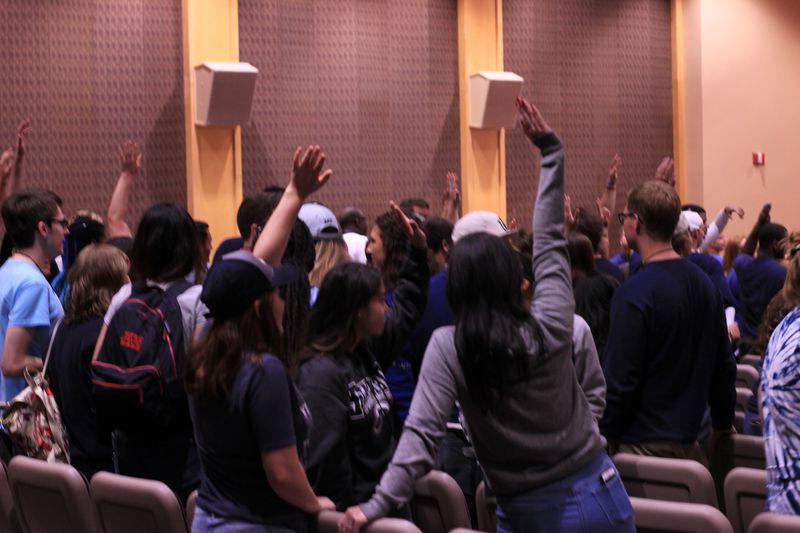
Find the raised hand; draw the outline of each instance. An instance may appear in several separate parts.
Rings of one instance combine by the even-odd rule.
[[[293,169],[291,181],[287,189],[293,188],[296,192],[301,200],[304,201],[312,194],[324,186],[332,175],[333,171],[330,168],[322,172],[326,157],[319,146],[309,146],[304,150],[300,147],[297,148],[293,159]]]
[[[138,144],[132,141],[126,141],[120,147],[119,151],[121,162],[121,169],[123,173],[127,173],[133,175],[138,175],[142,166],[142,156]]]
[[[571,204],[571,200],[570,195],[564,194],[564,215],[566,230],[568,231],[572,229],[575,225],[576,221],[576,217],[575,210],[574,211]]]
[[[596,198],[595,202],[598,216],[603,220],[607,222],[611,219],[611,212],[603,203],[602,198]]]
[[[673,170],[674,168],[674,162],[672,158],[668,156],[665,156],[657,168],[654,178],[657,180],[662,181],[673,187],[675,186],[676,181]]]
[[[771,221],[770,211],[771,213],[771,203],[768,203],[763,206],[758,218],[757,223],[759,226],[763,226],[765,224]]]
[[[615,154],[612,160],[611,167],[610,165],[608,176],[607,188],[611,188],[615,187],[617,182],[619,169],[622,164],[622,159],[619,154]]]
[[[450,170],[446,176],[447,183],[442,195],[442,204],[445,205],[449,204],[457,208],[460,204],[461,196],[460,197],[459,179],[458,175]]]
[[[5,179],[10,175],[14,167],[14,148],[7,148],[0,156],[0,173]]]
[[[737,214],[741,220],[743,218],[745,214],[744,210],[740,207],[726,206],[725,211],[728,217],[732,217],[733,214]]]
[[[419,225],[416,221],[406,216],[398,205],[392,201],[390,204],[391,209],[403,227],[405,232],[409,238],[412,246],[419,249],[426,249],[427,245],[426,235]]]
[[[30,119],[25,119],[19,126],[17,132],[17,143],[16,148],[17,158],[23,158],[27,151],[26,143],[27,137],[31,131],[30,126]]]
[[[547,124],[538,108],[523,98],[517,98],[516,103],[519,115],[519,119],[525,134],[532,140],[537,137],[545,134],[553,132],[552,128]]]
[[[348,508],[338,523],[338,529],[339,533],[357,533],[367,522],[367,518],[358,506],[353,506]]]

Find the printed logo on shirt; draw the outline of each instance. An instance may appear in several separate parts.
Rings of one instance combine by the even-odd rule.
[[[379,370],[377,375],[348,383],[348,392],[350,400],[349,408],[351,421],[367,420],[371,422],[374,434],[379,434],[382,430],[390,415],[392,402],[392,396],[384,376]]]
[[[141,348],[143,343],[143,336],[138,335],[133,332],[129,331],[125,331],[120,340],[120,344],[123,348],[127,348],[138,352]]]

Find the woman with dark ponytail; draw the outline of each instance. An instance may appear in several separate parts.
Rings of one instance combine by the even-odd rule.
[[[348,509],[338,528],[343,533],[354,533],[369,521],[384,516],[412,498],[414,480],[429,471],[455,402],[459,401],[466,428],[490,489],[497,495],[498,532],[605,531],[634,531],[632,507],[576,377],[572,356],[572,330],[574,305],[566,241],[563,234],[563,148],[537,109],[522,99],[518,103],[523,130],[543,154],[534,217],[533,271],[536,282],[531,311],[522,303],[522,268],[513,251],[498,237],[487,234],[472,234],[455,243],[449,264],[447,295],[457,323],[433,333],[423,360],[419,381],[397,450],[370,501]]]

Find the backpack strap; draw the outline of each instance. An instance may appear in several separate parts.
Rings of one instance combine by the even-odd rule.
[[[57,322],[54,327],[52,335],[51,335],[42,371],[42,375],[46,377],[46,372],[47,368],[50,358],[55,338],[59,328],[62,323],[64,318],[62,316]]]

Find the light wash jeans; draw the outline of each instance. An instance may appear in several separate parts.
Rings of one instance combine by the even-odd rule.
[[[605,532],[635,532],[633,509],[619,475],[610,458],[603,452],[588,465],[567,478],[513,497],[497,497],[497,533],[576,532],[598,533]]]
[[[193,522],[191,528],[191,533],[295,533],[292,529],[229,519],[217,516],[207,512],[198,506],[196,506]]]

